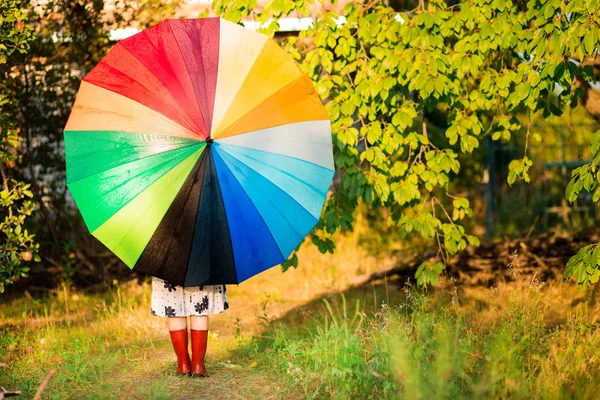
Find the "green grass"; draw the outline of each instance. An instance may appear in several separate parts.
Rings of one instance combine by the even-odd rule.
[[[0,385],[9,390],[21,390],[23,398],[32,398],[44,377],[53,368],[56,372],[45,394],[48,399],[155,399],[188,398],[195,396],[218,398],[214,393],[232,394],[245,398],[270,398],[270,393],[264,394],[265,376],[250,367],[242,368],[226,358],[225,348],[235,345],[233,338],[220,338],[218,328],[209,332],[210,349],[208,361],[213,377],[204,380],[177,376],[175,358],[164,319],[149,316],[150,285],[146,283],[140,286],[133,282],[101,293],[90,294],[61,291],[42,299],[22,298],[13,300],[9,306],[3,305],[0,309],[0,363]],[[238,367],[239,371],[231,369],[230,365]],[[230,383],[223,391],[226,382]]]
[[[392,307],[385,305],[377,312],[367,315],[361,310],[360,299],[349,304],[343,293],[331,302],[323,298],[322,314],[318,313],[301,327],[286,321],[273,323],[266,332],[238,351],[247,357],[257,360],[258,365],[284,381],[287,387],[300,387],[305,398],[467,399],[478,398],[556,399],[561,398],[594,399],[600,389],[600,373],[598,360],[600,337],[594,317],[585,306],[569,313],[566,322],[552,328],[548,328],[544,314],[549,301],[548,293],[534,287],[520,286],[507,289],[509,303],[497,305],[495,320],[481,320],[482,315],[472,309],[463,309],[458,298],[445,290],[426,295],[407,289],[405,300]],[[489,290],[491,301],[499,295],[495,290]]]
[[[150,288],[147,284],[126,286],[100,294],[72,294],[60,292],[44,300],[18,299],[11,308],[3,308],[3,321],[25,321],[25,326],[4,323],[0,332],[0,384],[8,389],[23,391],[23,398],[31,398],[49,369],[57,371],[46,394],[48,398],[117,399],[121,398],[168,399],[203,394],[212,398],[295,398],[386,399],[530,398],[551,399],[561,398],[592,399],[600,388],[600,372],[597,357],[600,343],[593,292],[579,292],[582,297],[566,310],[563,319],[548,320],[548,313],[569,294],[572,286],[556,284],[542,289],[529,285],[509,285],[499,289],[479,289],[480,298],[473,302],[474,294],[461,298],[452,290],[440,289],[426,295],[409,287],[402,292],[386,285],[369,286],[323,295],[306,304],[297,305],[278,318],[269,315],[269,301],[265,301],[252,319],[260,326],[254,332],[241,328],[229,318],[231,334],[219,335],[223,330],[211,329],[209,363],[213,376],[205,381],[179,377],[174,374],[175,361],[161,319],[144,317]],[[62,316],[59,320],[46,319],[54,313]]]
[[[307,246],[300,268],[283,273],[274,268],[240,285],[228,287],[230,310],[210,317],[207,367],[212,376],[200,380],[175,375],[176,363],[164,319],[150,316],[150,283],[139,285],[134,281],[109,288],[100,293],[72,292],[65,288],[38,299],[29,295],[0,301],[0,387],[24,392],[20,398],[31,398],[50,369],[57,371],[44,395],[50,399],[184,399],[195,398],[226,399],[284,399],[315,398],[357,399],[442,399],[481,398],[594,399],[600,388],[598,315],[600,311],[595,289],[579,290],[574,284],[557,282],[541,284],[523,279],[491,289],[466,285],[455,287],[452,281],[430,293],[421,293],[413,288],[401,289],[384,281],[355,288],[351,285],[355,277],[391,265],[393,261],[369,257],[353,238],[341,240],[336,254],[324,256]]]

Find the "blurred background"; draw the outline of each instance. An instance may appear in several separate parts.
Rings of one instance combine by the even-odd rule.
[[[8,176],[30,183],[36,210],[27,220],[28,232],[34,232],[41,259],[29,263],[27,277],[12,274],[13,285],[5,286],[9,292],[40,292],[65,284],[83,287],[110,283],[115,279],[137,277],[88,233],[66,187],[62,132],[81,79],[106,53],[116,42],[168,17],[191,18],[215,14],[210,1],[188,0],[97,1],[33,1],[26,6],[26,18],[33,31],[29,51],[24,55],[13,54],[12,63],[0,65],[4,77],[3,90],[16,100],[3,105],[3,116],[15,123],[23,139],[19,148],[23,157],[6,163]],[[578,106],[550,122],[542,118],[533,122],[532,131],[542,136],[544,141],[529,143],[530,157],[534,163],[531,169],[532,183],[518,181],[511,186],[507,184],[508,164],[524,152],[524,135],[514,135],[505,142],[487,140],[473,153],[459,156],[462,168],[451,184],[453,192],[468,198],[473,209],[472,218],[465,222],[467,229],[481,238],[489,240],[530,236],[556,229],[566,232],[590,229],[596,225],[598,212],[590,195],[582,195],[573,205],[567,202],[564,194],[572,170],[590,160],[589,145],[592,135],[600,126],[583,107]],[[418,239],[403,239],[383,223],[385,210],[362,207],[358,209],[371,232],[360,243],[373,254],[386,256],[402,250],[418,248],[422,254],[431,244]],[[280,19],[276,40],[296,35],[310,24],[315,16],[329,10],[341,10],[347,2],[318,2],[309,6],[311,16],[288,16]],[[447,125],[444,117],[432,112],[428,117],[430,136],[443,138]],[[249,29],[256,29],[259,24],[250,15],[241,21]],[[391,5],[399,10],[411,9],[417,4],[399,1]],[[260,10],[264,2],[258,1],[255,9]]]

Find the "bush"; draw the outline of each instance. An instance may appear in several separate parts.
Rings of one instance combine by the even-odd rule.
[[[17,169],[21,158],[20,151],[21,138],[18,123],[18,108],[16,104],[15,93],[12,89],[11,84],[14,75],[13,66],[18,56],[29,49],[29,43],[32,39],[31,28],[23,22],[27,17],[25,5],[15,0],[8,0],[0,4],[0,82],[0,175],[2,187],[0,189],[0,244],[0,293],[4,292],[5,286],[27,275],[28,270],[27,263],[32,260],[39,261],[38,251],[39,245],[34,242],[34,235],[23,228],[26,219],[33,211],[34,205],[30,198],[34,196],[29,189],[30,185],[23,182]]]

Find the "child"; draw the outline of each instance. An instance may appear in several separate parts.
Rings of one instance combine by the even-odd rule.
[[[173,285],[157,277],[153,277],[152,284],[151,314],[160,317],[168,317],[168,326],[172,343],[177,356],[178,374],[197,376],[207,376],[204,360],[206,351],[208,328],[208,315],[222,312],[228,308],[228,300],[225,285],[213,285],[186,287]],[[192,356],[191,361],[188,352],[187,316],[190,316],[190,331],[192,350]]]

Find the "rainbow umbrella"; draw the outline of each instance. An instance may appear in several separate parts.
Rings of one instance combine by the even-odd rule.
[[[334,173],[330,121],[309,77],[293,59],[272,40],[266,36],[217,18],[167,20],[117,43],[100,63],[84,77],[64,131],[67,184],[90,232],[131,268],[183,286],[239,283],[285,260],[317,223]]]

